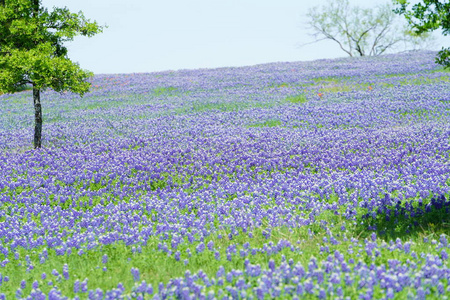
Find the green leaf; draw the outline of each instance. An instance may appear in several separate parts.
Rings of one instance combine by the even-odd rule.
[[[67,49],[63,43],[71,40],[78,35],[91,37],[103,31],[103,27],[85,18],[82,12],[72,13],[66,8],[54,8],[51,12],[40,6],[40,1],[20,0],[5,0],[5,4],[0,6],[0,93],[13,92],[20,86],[29,83],[39,89],[51,88],[59,92],[69,91],[82,95],[89,91],[90,84],[86,81],[94,74],[81,68],[78,64],[71,61],[67,56]],[[34,7],[32,3],[38,3],[38,7]]]

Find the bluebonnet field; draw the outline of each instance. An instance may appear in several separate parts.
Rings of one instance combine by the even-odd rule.
[[[47,91],[42,96],[44,116],[43,149],[32,150],[33,111],[30,91],[0,96],[0,299],[317,299],[379,299],[384,298],[443,299],[450,294],[449,244],[450,170],[450,75],[434,63],[435,52],[416,52],[377,57],[266,64],[248,67],[170,71],[150,74],[98,75],[92,80],[92,91],[83,98]]]

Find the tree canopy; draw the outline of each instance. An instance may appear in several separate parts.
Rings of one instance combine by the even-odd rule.
[[[58,92],[69,91],[77,93],[81,95],[88,91],[91,85],[85,81],[93,74],[80,68],[78,64],[71,61],[67,55],[68,51],[63,42],[72,41],[75,36],[80,35],[90,37],[102,31],[102,26],[85,18],[82,12],[72,13],[66,8],[54,8],[51,12],[41,6],[41,0],[1,0],[0,5],[0,92],[14,92],[19,85],[30,84],[39,89],[51,88]]]
[[[103,31],[103,27],[85,18],[82,12],[72,13],[66,8],[55,8],[51,11],[41,6],[41,0],[0,0],[0,93],[9,93],[14,92],[21,86],[29,84],[33,86],[33,96],[35,112],[35,124],[34,147],[41,148],[42,114],[40,100],[40,91],[49,88],[59,92],[69,91],[82,95],[89,91],[90,83],[85,81],[94,74],[80,68],[79,64],[71,61],[68,56],[68,51],[64,44],[78,35],[90,37]]]
[[[412,27],[418,35],[425,32],[430,32],[438,29],[442,29],[442,33],[445,37],[450,34],[450,2],[446,0],[442,1],[438,0],[422,0],[410,7],[411,3],[406,0],[393,0],[398,6],[394,11],[398,14],[403,14],[411,27]],[[450,69],[450,48],[445,48],[443,47],[436,58],[436,62]]]

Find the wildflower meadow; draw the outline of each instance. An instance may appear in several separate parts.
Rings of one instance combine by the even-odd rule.
[[[43,110],[42,149],[32,149],[33,119],[32,95],[30,90],[0,96],[0,299],[447,299],[450,294],[450,73],[433,62],[436,53],[424,51],[369,57],[267,64],[244,67],[169,71],[153,73],[96,75],[91,81],[91,92],[82,97],[48,90],[41,94]]]

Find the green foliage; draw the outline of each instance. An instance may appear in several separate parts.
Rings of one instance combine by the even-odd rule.
[[[49,43],[39,44],[35,49],[24,51],[20,49],[9,49],[9,55],[5,56],[0,56],[0,64],[1,68],[0,75],[0,87],[2,92],[12,92],[16,90],[18,86],[28,83],[33,85],[38,89],[44,89],[49,87],[59,92],[71,90],[69,91],[82,95],[89,90],[90,84],[86,80],[93,75],[91,72],[84,71],[75,63],[64,57],[51,57],[54,53],[54,47]]]
[[[410,10],[409,9],[410,2],[406,0],[394,0],[398,5],[394,12],[398,14],[403,14],[411,28],[415,29],[415,33],[419,34],[433,31],[441,28],[443,35],[447,36],[450,32],[450,2],[437,0],[426,0],[420,1],[412,6]],[[440,64],[450,69],[450,48],[442,48],[437,57],[436,58],[436,63]]]
[[[78,64],[71,61],[67,55],[67,49],[62,43],[73,40],[75,36],[80,35],[89,37],[101,32],[103,28],[96,23],[86,19],[81,12],[77,14],[72,13],[66,8],[55,8],[50,12],[41,6],[41,1],[37,0],[32,1],[26,0],[5,0],[0,6],[0,93],[14,92],[21,86],[28,84],[39,90],[51,88],[58,92],[69,91],[82,95],[88,91],[91,84],[85,81],[94,74],[80,68]]]
[[[404,14],[409,23],[418,33],[432,31],[442,28],[444,36],[450,34],[450,3],[437,0],[430,0],[420,1],[412,6],[411,10],[407,10],[407,9],[411,3],[406,0],[394,0],[400,6],[395,9],[395,13]]]
[[[436,58],[436,63],[445,66],[446,69],[450,70],[450,48],[442,48],[441,52],[440,50]]]

